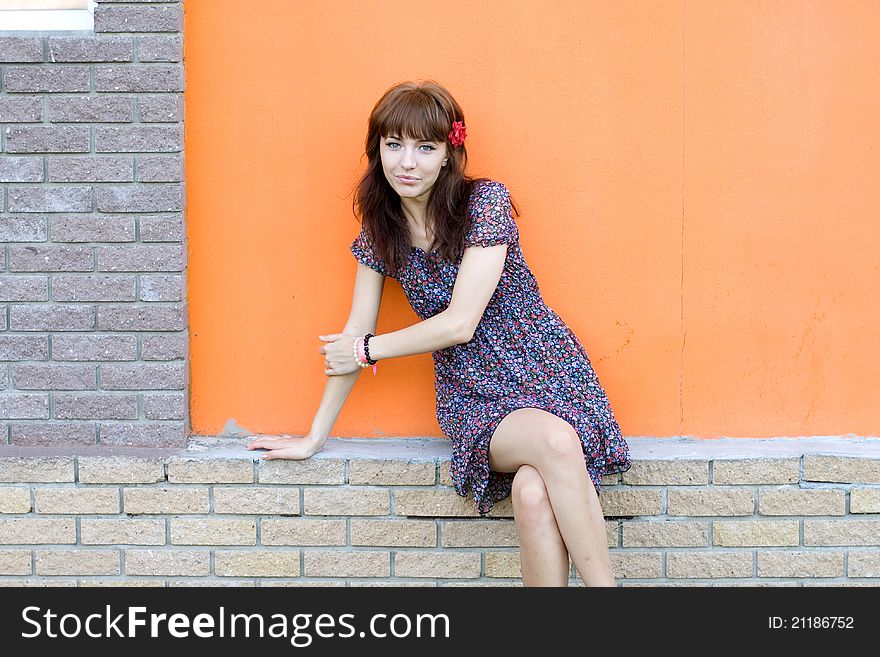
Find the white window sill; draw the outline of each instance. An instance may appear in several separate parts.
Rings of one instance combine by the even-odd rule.
[[[0,12],[0,32],[15,31],[47,31],[70,30],[94,30],[94,20],[93,11],[89,10],[16,10]]]

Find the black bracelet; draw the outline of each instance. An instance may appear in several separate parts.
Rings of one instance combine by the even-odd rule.
[[[365,354],[368,364],[373,365],[377,364],[375,360],[371,359],[369,352],[368,342],[371,337],[374,337],[373,334],[367,333],[364,337],[364,350]]]

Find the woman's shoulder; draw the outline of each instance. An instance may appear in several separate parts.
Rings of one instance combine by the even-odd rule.
[[[501,202],[509,202],[510,194],[508,189],[502,182],[486,178],[481,178],[474,181],[469,197],[469,209],[473,210],[482,206],[489,205],[495,205]]]

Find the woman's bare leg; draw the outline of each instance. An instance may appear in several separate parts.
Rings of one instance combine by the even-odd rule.
[[[559,531],[544,482],[539,472],[531,465],[522,465],[514,476],[511,495],[513,505],[515,525],[520,547],[522,579],[523,586],[568,586],[570,562],[568,553]]]
[[[490,440],[489,451],[490,469],[501,472],[516,472],[524,463],[533,466],[543,478],[560,533],[578,573],[587,586],[615,586],[603,515],[595,488],[586,470],[582,448],[578,436],[570,424],[549,412],[535,408],[522,408],[513,411],[502,420]]]

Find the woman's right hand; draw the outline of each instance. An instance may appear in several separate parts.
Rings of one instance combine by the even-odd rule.
[[[261,460],[284,459],[300,460],[309,458],[323,447],[324,441],[309,435],[303,436],[294,436],[283,435],[279,436],[262,436],[258,437],[247,445],[247,450],[266,449],[271,451],[261,456]]]

